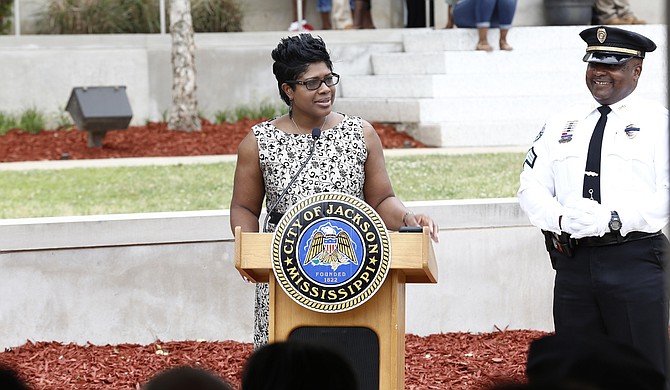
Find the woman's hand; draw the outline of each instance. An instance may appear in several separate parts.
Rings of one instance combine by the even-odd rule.
[[[403,223],[407,226],[423,226],[429,227],[430,235],[434,242],[439,242],[439,227],[435,221],[426,214],[416,214],[409,212],[403,219]]]

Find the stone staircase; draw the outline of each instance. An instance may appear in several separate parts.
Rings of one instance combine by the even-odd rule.
[[[401,128],[426,144],[442,147],[518,146],[529,145],[555,107],[559,110],[575,100],[591,98],[584,82],[585,63],[581,61],[586,46],[577,34],[587,26],[558,26],[554,27],[516,27],[509,31],[508,41],[516,48],[510,52],[496,51],[489,53],[472,50],[476,42],[476,29],[434,30],[403,30],[401,50],[370,53],[369,73],[345,75],[339,87],[335,108],[340,111],[361,116],[368,120],[399,123]],[[647,56],[637,91],[647,97],[665,102],[667,98],[667,42],[665,25],[647,25],[643,26],[626,26],[653,39],[660,48]],[[498,39],[498,31],[494,29],[489,32],[489,40],[496,48]]]

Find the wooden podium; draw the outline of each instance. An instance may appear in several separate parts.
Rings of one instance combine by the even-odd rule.
[[[324,313],[308,309],[297,303],[285,293],[274,277],[271,261],[271,249],[273,233],[244,233],[238,226],[235,230],[235,259],[236,267],[241,275],[253,282],[268,282],[270,288],[269,341],[286,341],[295,329],[306,326],[341,327],[361,327],[371,329],[379,338],[379,388],[385,390],[404,390],[405,348],[405,283],[437,283],[437,265],[428,228],[424,228],[422,233],[389,233],[391,253],[391,268],[383,284],[368,301],[359,306],[347,311],[336,313]]]

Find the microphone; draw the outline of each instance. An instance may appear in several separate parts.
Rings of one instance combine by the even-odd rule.
[[[283,214],[274,211],[276,208],[286,194],[288,190],[292,185],[311,159],[315,150],[316,142],[320,137],[321,133],[321,129],[317,127],[312,129],[312,138],[313,140],[310,151],[306,159],[300,166],[297,172],[292,177],[289,183],[285,187],[277,199],[268,209],[263,225],[263,232],[268,232],[268,221],[271,223],[276,225],[280,220]]]

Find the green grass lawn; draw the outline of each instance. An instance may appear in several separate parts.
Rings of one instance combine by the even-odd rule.
[[[211,164],[101,168],[78,168],[58,170],[0,171],[0,218],[15,218],[153,212],[227,209],[230,203],[235,162]],[[524,154],[514,153],[448,155],[440,154],[432,155],[387,157],[387,167],[397,195],[404,201],[515,197],[518,187]]]

